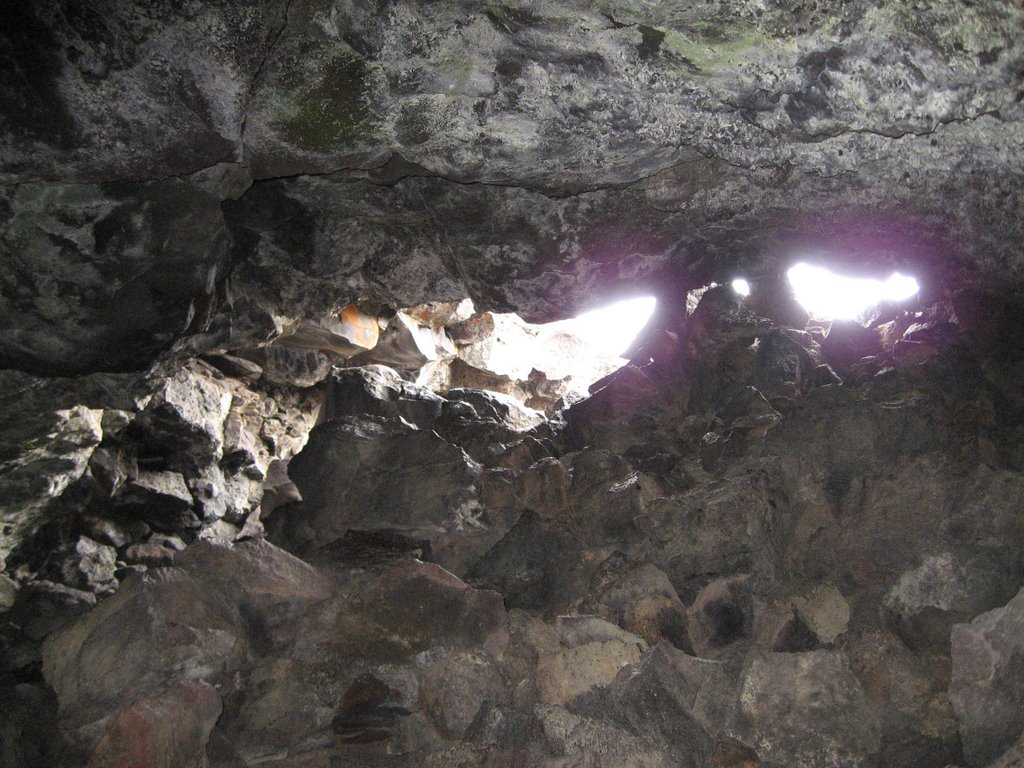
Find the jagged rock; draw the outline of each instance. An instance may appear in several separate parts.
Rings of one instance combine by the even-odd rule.
[[[803,653],[774,653],[753,661],[743,683],[741,701],[743,713],[749,720],[749,736],[762,764],[766,766],[785,766],[800,765],[812,768],[838,768],[842,766],[867,766],[876,764],[880,746],[881,723],[843,654],[829,651],[814,651]]]
[[[19,591],[17,600],[12,612],[12,618],[22,626],[26,636],[34,640],[40,640],[52,632],[73,622],[82,614],[96,606],[97,600],[95,593],[73,588],[46,580],[34,580],[25,584]]]
[[[636,471],[622,458],[604,450],[585,450],[564,459],[572,474],[568,513],[560,517],[569,525],[572,533],[587,546],[617,546],[624,549],[628,540],[636,530],[636,521],[644,515],[648,483],[646,478]]]
[[[781,274],[761,276],[749,282],[750,294],[744,300],[745,305],[759,316],[772,320],[776,325],[794,329],[804,329],[811,315],[797,301],[791,282]]]
[[[505,686],[493,661],[485,655],[469,651],[451,654],[431,665],[424,671],[420,686],[420,698],[427,713],[446,737],[457,740],[462,739],[481,713],[488,708],[501,706],[507,697]]]
[[[852,668],[860,681],[868,698],[887,709],[882,725],[882,749],[879,760],[881,765],[911,768],[925,760],[936,765],[952,764],[960,760],[960,740],[954,715],[941,676],[936,675],[895,636],[887,631],[871,631],[851,639],[846,645]]]
[[[726,428],[734,432],[738,432],[751,439],[764,436],[782,417],[768,402],[758,390],[752,387],[746,387],[735,397],[727,403],[720,416]]]
[[[120,514],[139,519],[159,529],[172,531],[199,527],[200,523],[193,510],[193,497],[181,474],[174,472],[140,471],[135,479],[123,487],[116,500]]]
[[[889,622],[898,634],[913,645],[946,648],[950,631],[955,623],[965,620],[1005,598],[1007,587],[999,583],[998,573],[1002,570],[1000,562],[978,557],[963,561],[948,551],[935,555],[924,557],[919,565],[903,573],[886,595],[883,604]]]
[[[1015,745],[997,759],[990,764],[987,768],[1020,768],[1024,763],[1024,734]]]
[[[364,760],[363,747],[390,749],[400,743],[421,745],[429,752],[438,751],[438,741],[429,736],[431,717],[440,717],[442,728],[459,728],[474,715],[472,701],[499,681],[484,668],[485,689],[469,691],[470,701],[459,701],[459,710],[441,713],[435,708],[450,695],[447,685],[462,689],[464,677],[453,678],[449,673],[474,677],[474,671],[458,668],[458,661],[473,658],[493,664],[493,653],[501,646],[506,617],[499,594],[473,589],[437,566],[407,559],[355,577],[356,590],[323,600],[303,618],[286,658],[268,659],[255,669],[246,706],[236,713],[226,713],[239,754],[252,763],[277,753],[286,744],[293,755],[315,756],[325,735],[335,744],[333,755],[336,760]]]
[[[665,573],[652,564],[633,566],[622,555],[613,555],[598,570],[591,583],[590,599],[584,601],[583,606],[598,611],[628,631],[642,638],[652,647],[664,639],[684,651],[692,653],[692,644],[688,635],[686,611],[675,590]]]
[[[658,768],[682,765],[906,768],[975,762],[993,727],[1004,729],[984,761],[1009,762],[1019,750],[1019,630],[1008,607],[1024,573],[1021,305],[1022,182],[1021,9],[1016,3],[782,2],[477,4],[302,0],[82,4],[8,2],[0,32],[0,364],[49,376],[0,375],[0,562],[19,586],[13,607],[0,618],[1,761],[45,765],[136,762],[157,765],[371,768]],[[302,460],[304,502],[280,475],[315,423],[324,377],[359,344],[342,328],[347,310],[370,340],[393,309],[414,345],[381,351],[443,390],[473,380],[549,407],[569,380],[519,355],[513,376],[479,369],[497,314],[516,311],[528,322],[555,321],[614,297],[645,292],[659,298],[659,314],[625,370],[606,379],[558,425],[522,435],[462,402],[411,428],[390,411],[330,457],[317,436]],[[931,307],[864,318],[871,335],[780,328],[801,321],[778,278],[796,257],[857,271],[913,270]],[[77,580],[98,558],[64,560],[65,545],[91,539],[105,575],[107,550],[160,542],[144,528],[101,534],[95,520],[126,513],[137,462],[142,474],[177,473],[195,498],[172,526],[193,543],[167,564],[117,570],[125,585],[110,598],[41,579]],[[557,689],[551,658],[578,660],[622,631],[574,615],[591,608],[623,628],[724,659],[697,660],[662,643],[605,685],[608,657]],[[466,295],[488,316],[453,333],[482,359],[458,362],[440,323]],[[261,486],[272,529],[325,567],[320,573],[259,540]],[[337,529],[309,525],[309,501],[322,511],[343,500]],[[423,558],[434,559],[507,593],[476,591]],[[43,671],[57,699],[40,696],[37,641],[46,637]],[[963,745],[946,698],[951,664]],[[746,275],[755,292],[744,302],[726,284]],[[143,370],[147,375],[61,377],[96,370]],[[550,618],[506,616],[503,600]],[[66,756],[51,720],[73,741]],[[139,400],[133,378],[158,391]]]
[[[91,752],[103,735],[101,726],[115,712],[142,698],[155,697],[175,683],[229,685],[233,674],[248,663],[254,650],[265,651],[280,647],[294,636],[296,619],[328,595],[327,582],[306,565],[264,542],[248,542],[231,547],[199,541],[176,559],[176,568],[162,568],[131,577],[119,591],[72,625],[49,636],[43,648],[44,674],[61,701],[61,728],[77,747]],[[244,571],[253,575],[252,581],[240,581],[238,575]]]
[[[731,644],[747,639],[752,634],[753,614],[747,574],[714,580],[701,590],[688,610],[688,624],[689,636],[698,655],[705,658],[714,658],[725,652]]]
[[[143,565],[149,567],[161,567],[173,565],[175,557],[175,550],[154,542],[145,542],[130,545],[126,548],[122,556],[125,563],[129,565]]]
[[[354,356],[350,361],[355,365],[381,364],[405,372],[416,372],[428,363],[437,359],[437,351],[438,343],[437,332],[420,325],[411,316],[399,311],[389,321],[376,345],[372,349]]]
[[[881,342],[877,331],[867,328],[855,321],[837,321],[832,322],[830,329],[821,344],[821,350],[827,362],[835,369],[841,371],[848,370],[863,358],[883,354]]]
[[[973,768],[983,766],[996,759],[1011,746],[1024,730],[1024,671],[1020,662],[1024,649],[1024,590],[1004,606],[980,615],[969,623],[954,625],[952,635],[952,676],[949,693],[959,726],[966,762]]]
[[[316,349],[294,348],[277,345],[272,345],[265,350],[262,357],[263,379],[270,384],[300,387],[312,387],[325,380],[330,374],[334,366],[338,361],[337,357]]]
[[[138,419],[145,435],[147,446],[159,456],[170,456],[182,467],[200,466],[207,461],[219,459],[223,449],[224,425],[232,403],[232,393],[211,376],[197,368],[183,368],[164,380]]]
[[[369,415],[387,417],[400,417],[423,429],[431,429],[441,415],[444,399],[425,388],[402,379],[395,370],[382,365],[367,365],[358,367],[334,370],[327,383],[324,416],[328,420],[346,416]]]
[[[31,393],[27,394],[28,402],[21,401],[27,393],[15,391],[3,399],[4,412],[10,414],[3,422],[2,444],[7,447],[0,456],[0,556],[5,557],[28,534],[47,520],[51,503],[85,472],[90,457],[102,438],[101,411],[82,406],[58,410],[31,402]]]
[[[291,461],[288,472],[302,494],[302,505],[287,513],[290,532],[286,536],[290,549],[311,555],[340,539],[348,529],[366,530],[387,529],[430,541],[437,561],[455,568],[478,547],[490,545],[480,535],[486,533],[490,523],[477,502],[479,469],[462,450],[441,439],[436,433],[418,430],[401,421],[366,416],[340,418],[315,427],[304,450]],[[395,472],[400,472],[401,482],[395,482]]]
[[[546,420],[543,414],[522,404],[513,398],[494,392],[456,388],[448,391],[446,395],[449,400],[470,404],[479,418],[487,420],[493,420],[513,431],[524,432],[538,426]]]
[[[262,374],[263,370],[261,366],[255,362],[238,356],[225,353],[208,353],[203,355],[202,359],[226,375],[244,382],[249,383],[258,380]]]
[[[645,505],[645,514],[638,524],[649,542],[651,560],[666,572],[684,603],[692,603],[698,592],[718,574],[773,573],[775,557],[767,532],[775,515],[769,497],[764,488],[746,476],[717,480],[672,497],[653,499]]]
[[[197,471],[190,472],[187,484],[195,503],[197,512],[207,524],[225,518],[234,523],[240,523],[259,505],[263,494],[265,471],[269,468],[270,456],[266,446],[250,431],[241,428],[238,433],[242,438],[225,442],[225,455],[215,464],[208,464]],[[226,423],[225,436],[230,435],[232,419],[230,415]]]
[[[612,711],[612,718],[644,738],[647,743],[656,745],[674,765],[695,767],[706,764],[714,745],[698,715],[700,691],[715,668],[713,664],[687,655],[666,644],[661,644],[646,653],[638,663],[623,669],[608,688],[606,699]]]
[[[1,279],[5,295],[21,295],[18,303],[4,303],[4,330],[0,335],[0,365],[54,376],[102,370],[142,370],[177,338],[208,323],[214,289],[228,267],[229,238],[218,200],[177,178],[145,184],[71,185],[41,181],[6,188],[1,194],[7,214],[0,237],[4,261],[11,267]],[[65,300],[54,300],[46,286],[60,282]],[[16,285],[15,274],[35,274],[38,280]]]
[[[573,537],[563,532],[549,529],[535,512],[525,509],[518,521],[504,537],[481,557],[470,571],[467,580],[472,584],[501,592],[508,608],[521,608],[554,615],[563,610],[581,590],[585,582],[581,544]]]
[[[16,602],[18,587],[17,583],[6,575],[0,573],[0,613],[6,612],[12,608]]]
[[[445,328],[456,326],[469,320],[474,316],[474,309],[472,300],[467,298],[457,302],[429,302],[405,309],[404,312],[413,318],[420,324],[434,329]]]
[[[123,484],[137,475],[138,468],[133,456],[121,446],[112,445],[108,446],[101,445],[91,455],[89,461],[89,470],[91,475],[100,485],[107,495],[113,495],[121,488]]]
[[[41,685],[25,683],[0,689],[0,704],[5,714],[4,728],[0,728],[0,752],[7,764],[21,768],[46,768],[60,764],[63,757],[63,743],[56,731],[57,700],[52,691]]]
[[[94,592],[104,592],[112,590],[116,584],[115,577],[116,552],[114,547],[99,543],[83,535],[75,543],[74,547],[60,564],[59,568],[63,583]]]

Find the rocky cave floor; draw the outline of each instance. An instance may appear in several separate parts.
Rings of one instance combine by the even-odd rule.
[[[362,766],[639,766],[1018,767],[1024,760],[1024,441],[1024,366],[1017,313],[966,291],[913,311],[884,306],[865,320],[805,330],[785,326],[800,313],[780,300],[756,303],[725,287],[710,289],[690,314],[648,327],[629,365],[594,384],[592,395],[538,424],[523,424],[523,409],[507,397],[469,388],[438,395],[379,365],[337,367],[311,388],[267,384],[256,365],[216,356],[159,366],[148,373],[49,378],[2,372],[4,497],[46,521],[8,554],[3,584],[0,756],[10,766]]]

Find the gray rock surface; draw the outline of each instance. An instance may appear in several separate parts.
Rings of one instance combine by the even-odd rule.
[[[996,759],[1012,746],[1024,729],[1024,680],[1021,662],[1024,654],[1024,593],[1020,593],[1005,606],[980,615],[968,624],[957,624],[952,631],[952,678],[950,688],[950,698],[957,716],[966,760],[970,766],[983,766]]]

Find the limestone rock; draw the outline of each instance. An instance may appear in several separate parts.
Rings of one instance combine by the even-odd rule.
[[[978,616],[968,624],[958,624],[953,628],[952,639],[953,670],[949,693],[959,724],[966,762],[971,766],[983,766],[997,758],[1011,746],[1024,729],[1024,707],[1021,702],[1024,685],[1021,658],[1024,646],[1024,592],[1020,592],[1006,605]]]

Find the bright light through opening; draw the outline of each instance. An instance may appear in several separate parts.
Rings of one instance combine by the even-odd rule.
[[[887,280],[847,277],[835,274],[824,268],[800,263],[791,268],[787,274],[798,302],[815,317],[823,319],[853,319],[865,311],[884,301],[901,301],[914,296],[920,289],[915,278],[895,272]]]
[[[651,317],[656,305],[656,299],[652,297],[641,297],[617,302],[603,308],[586,312],[572,319],[557,324],[561,329],[577,335],[590,349],[593,354],[610,357],[621,357]]]
[[[746,279],[738,278],[732,281],[731,286],[735,293],[741,296],[746,297],[750,295],[751,288],[749,283]]]

